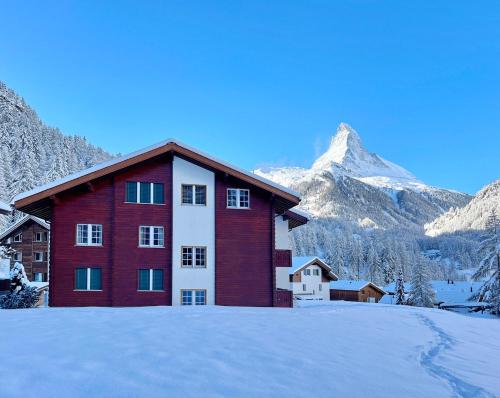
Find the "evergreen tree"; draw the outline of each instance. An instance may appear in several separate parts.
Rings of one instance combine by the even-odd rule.
[[[500,316],[500,221],[494,209],[490,212],[487,220],[485,233],[482,235],[479,250],[482,257],[478,270],[473,276],[475,280],[486,279],[477,296],[478,300],[486,302],[492,305],[492,312]]]
[[[433,307],[435,297],[435,293],[432,287],[429,274],[428,266],[426,262],[419,259],[414,266],[411,281],[411,288],[408,301],[410,305],[422,307]]]
[[[395,304],[400,305],[402,305],[406,303],[405,293],[404,286],[404,280],[403,269],[400,265],[398,272],[395,285]]]

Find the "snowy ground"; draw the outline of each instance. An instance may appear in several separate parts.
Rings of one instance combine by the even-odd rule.
[[[216,307],[81,308],[65,309],[0,310],[0,349],[3,365],[0,374],[0,393],[1,397],[206,397],[420,397],[500,397],[500,320],[473,318],[444,311],[376,304],[332,302],[321,305],[306,303],[304,307],[291,309]]]

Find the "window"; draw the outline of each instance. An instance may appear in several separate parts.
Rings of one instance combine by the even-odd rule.
[[[302,285],[303,291],[306,291],[306,284],[304,284]]]
[[[250,208],[250,195],[248,189],[243,189],[227,188],[227,208]]]
[[[140,226],[139,231],[139,247],[164,247],[164,227],[160,226]]]
[[[43,282],[43,273],[35,272],[34,275],[33,281],[38,282]]]
[[[34,242],[42,242],[43,240],[43,233],[41,232],[35,232],[34,235]]]
[[[20,233],[16,235],[14,237],[14,242],[22,242],[22,233]]]
[[[206,268],[206,247],[182,247],[181,264],[182,267],[197,268]]]
[[[136,182],[126,182],[126,197],[125,201],[128,203],[153,204],[165,204],[164,195],[164,183]]]
[[[96,290],[102,290],[102,281],[101,268],[77,268],[75,271],[75,290],[85,290],[89,291]]]
[[[138,291],[163,291],[164,287],[163,282],[164,281],[163,274],[163,269],[138,269]]]
[[[311,270],[310,269],[306,269],[302,272],[304,272],[304,275],[311,275]]]
[[[322,285],[320,282],[319,286],[318,290],[319,288],[319,291],[322,291]]]
[[[313,275],[318,276],[319,276],[319,269],[314,269],[313,271]]]
[[[43,241],[48,241],[48,232],[43,232]]]
[[[77,224],[77,245],[90,246],[98,246],[102,245],[102,225],[96,224]]]
[[[13,260],[16,261],[20,261],[18,262],[22,261],[22,252],[15,252],[13,255]]]
[[[34,260],[32,261],[38,262],[42,262],[44,258],[44,253],[42,252],[34,252]]]
[[[182,184],[182,194],[181,192],[182,199],[182,205],[206,205],[207,189],[205,185],[190,185]]]
[[[184,305],[206,305],[206,290],[198,289],[194,290],[181,290],[181,304]]]

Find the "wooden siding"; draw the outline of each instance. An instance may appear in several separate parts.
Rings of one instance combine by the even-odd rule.
[[[216,248],[215,303],[219,305],[250,306],[273,306],[273,282],[274,272],[272,251],[274,238],[273,233],[273,227],[274,211],[270,194],[257,188],[244,183],[229,176],[217,174],[215,187],[216,201]],[[226,191],[229,187],[250,189],[250,209],[228,209],[226,205]]]
[[[49,231],[31,219],[30,219],[2,240],[4,243],[10,236],[11,240],[10,247],[18,252],[22,252],[22,258],[20,262],[23,264],[26,273],[29,280],[33,281],[34,277],[34,273],[42,273],[44,276],[44,280],[46,280],[48,270],[47,269],[48,241],[36,242],[34,240],[34,233],[39,232],[43,233]],[[34,252],[44,252],[43,261],[39,262],[34,262]],[[23,235],[22,242],[14,242],[13,238],[21,232]],[[15,262],[12,258],[11,265]]]
[[[293,307],[293,293],[291,290],[277,289],[275,292],[275,298],[274,302],[276,307],[280,307],[289,308]]]
[[[330,299],[333,300],[356,301],[357,302],[369,302],[368,297],[374,297],[376,303],[380,300],[383,294],[369,285],[359,291],[341,290],[334,289],[330,289]]]
[[[290,250],[286,250],[280,249],[282,250],[275,250],[275,266],[280,267],[291,267],[292,263],[292,251]]]
[[[67,192],[58,196],[53,207],[50,288],[50,306],[116,306],[169,305],[171,301],[171,218],[170,193],[172,168],[170,155],[166,155],[159,159],[143,164],[139,167],[125,170],[116,175],[96,181],[89,187]],[[165,184],[165,205],[139,204],[124,203],[126,181],[161,182]],[[81,267],[100,267],[102,271],[102,291],[74,291],[74,277],[75,269]],[[164,292],[137,292],[137,270],[141,268],[164,269]],[[76,227],[78,223],[93,224],[101,224],[103,228],[103,245],[98,247],[76,245]],[[165,248],[138,248],[139,225],[164,226]]]

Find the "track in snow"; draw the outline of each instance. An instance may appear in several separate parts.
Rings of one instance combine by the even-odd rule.
[[[435,364],[434,359],[445,350],[450,348],[454,342],[453,338],[447,334],[430,319],[422,314],[416,314],[419,319],[436,334],[438,339],[437,344],[432,347],[428,352],[422,354],[421,362],[422,366],[428,370],[433,375],[447,382],[453,390],[455,397],[462,398],[495,398],[495,396],[475,385],[468,383],[454,375],[448,370],[442,366]]]

